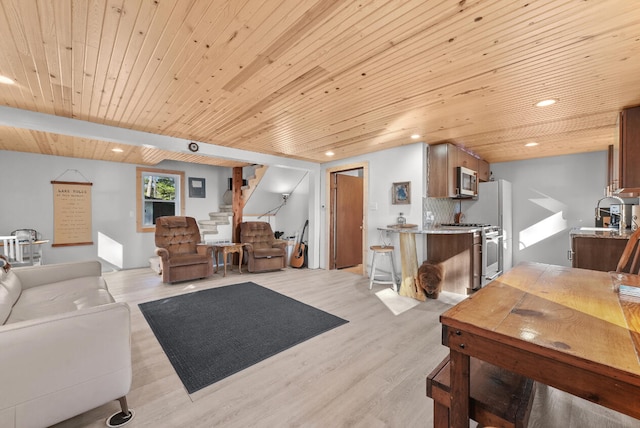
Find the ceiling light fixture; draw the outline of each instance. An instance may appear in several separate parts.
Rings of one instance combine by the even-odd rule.
[[[0,83],[4,84],[8,84],[10,85],[15,84],[14,80],[11,79],[5,76],[1,75],[0,76]]]
[[[333,157],[335,153],[332,151],[329,151],[325,152],[325,155],[331,157],[332,155]]]
[[[538,145],[538,143],[536,142],[530,142],[525,144],[525,147],[533,147]]]
[[[420,138],[420,135],[418,134],[415,134],[411,135],[412,140],[413,139],[417,139]]]
[[[113,151],[112,152],[118,153],[122,153],[124,150],[120,148],[115,148],[111,150]]]
[[[543,107],[552,105],[556,103],[558,101],[555,99],[546,99],[548,100],[543,100],[537,103],[536,104],[537,107]]]

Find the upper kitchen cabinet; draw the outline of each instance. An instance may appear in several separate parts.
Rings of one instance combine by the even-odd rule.
[[[482,182],[486,182],[489,181],[490,177],[490,164],[486,161],[482,159],[478,159],[478,170],[477,168],[478,176],[478,180]]]
[[[620,195],[635,196],[640,195],[640,169],[636,166],[640,164],[640,106],[630,108],[626,108],[620,113],[619,120],[619,139],[609,152],[609,181],[610,189]]]
[[[469,153],[458,148],[455,146],[458,152],[457,157],[458,161],[456,165],[467,168],[477,172],[478,170],[478,158]]]
[[[429,197],[438,197],[442,198],[453,197],[457,196],[456,187],[456,168],[458,160],[457,157],[458,151],[457,147],[451,144],[445,143],[446,144],[430,145],[428,149],[428,184],[427,191]]]
[[[457,167],[464,167],[477,172],[479,181],[489,181],[489,164],[485,161],[474,156],[451,143],[441,143],[443,144],[429,145],[428,156],[428,196],[439,198],[455,198],[460,197],[457,188],[458,186]]]

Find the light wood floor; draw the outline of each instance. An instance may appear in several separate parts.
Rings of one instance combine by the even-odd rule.
[[[425,302],[398,316],[394,316],[374,294],[385,286],[376,285],[370,292],[367,278],[349,272],[302,269],[288,269],[278,272],[258,274],[231,272],[225,278],[215,274],[211,279],[166,286],[153,271],[145,268],[104,274],[116,300],[129,302],[132,314],[133,383],[128,399],[137,416],[127,427],[425,427],[432,426],[432,402],[425,394],[425,377],[448,352],[441,344],[439,314],[451,306],[445,299]],[[139,310],[137,304],[188,292],[238,283],[251,281],[346,319],[349,323],[307,341],[191,395],[187,393]],[[570,397],[550,388],[540,387],[529,426],[538,428],[567,427],[640,427],[640,421],[630,419],[589,403]],[[56,427],[104,427],[105,418],[119,410],[117,403],[113,402],[61,423]]]

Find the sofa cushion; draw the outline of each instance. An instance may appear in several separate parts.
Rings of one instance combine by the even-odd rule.
[[[0,286],[4,287],[7,290],[9,298],[11,299],[13,304],[18,300],[21,294],[22,290],[22,285],[20,280],[15,273],[11,269],[7,272],[0,270],[2,273],[0,277]]]
[[[186,217],[180,216],[168,216],[163,219],[165,226],[169,228],[179,228],[177,227],[185,228],[189,225],[188,224]]]
[[[270,247],[266,248],[262,248],[254,249],[253,254],[255,259],[256,258],[265,258],[278,257],[282,257],[286,254],[285,253],[281,248],[277,248]]]
[[[189,254],[175,254],[170,257],[168,261],[169,266],[172,267],[186,266],[198,264],[206,264],[213,263],[212,259],[210,256],[194,253]]]
[[[12,270],[6,271],[4,269],[0,269],[0,325],[5,324],[11,312],[14,305],[20,296],[22,291],[22,285],[20,280]]]
[[[14,305],[6,322],[7,324],[67,312],[115,302],[113,298],[107,289],[105,281],[102,277],[83,277],[35,287],[24,290],[19,299]]]
[[[0,285],[0,325],[3,325],[6,321],[10,314],[12,309],[13,303],[10,298],[7,289]]]

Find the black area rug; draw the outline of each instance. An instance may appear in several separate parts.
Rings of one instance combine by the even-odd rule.
[[[145,303],[138,305],[187,390],[190,394],[308,339],[348,322],[343,319],[248,281],[240,284],[205,290]]]

